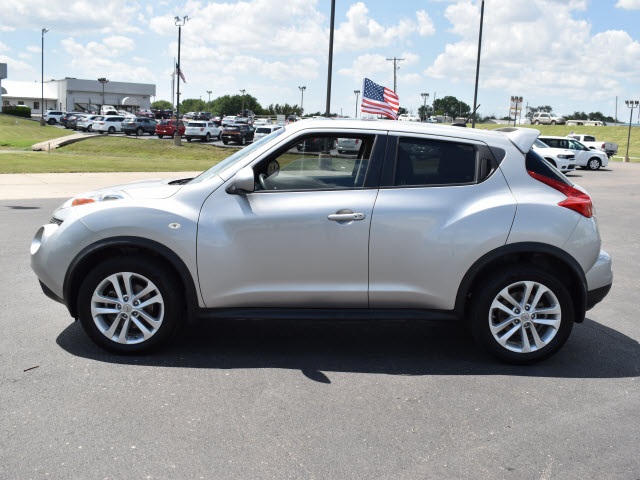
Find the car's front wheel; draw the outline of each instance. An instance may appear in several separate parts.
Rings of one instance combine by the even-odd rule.
[[[600,159],[594,157],[590,159],[589,158],[588,165],[587,163],[589,169],[592,170],[597,170],[601,167],[601,163]]]
[[[488,278],[472,296],[472,332],[475,340],[493,355],[507,362],[519,364],[532,363],[549,357],[558,351],[569,337],[574,321],[574,311],[570,293],[565,285],[552,274],[533,266],[514,266]]]
[[[116,130],[114,126],[108,128],[108,132],[106,133],[110,134],[114,134]]]
[[[103,348],[114,353],[129,354],[148,352],[168,339],[177,327],[182,304],[182,297],[179,289],[170,272],[156,263],[133,257],[122,257],[116,259],[108,260],[96,266],[85,278],[79,291],[78,302],[79,318],[84,329],[93,341]]]
[[[56,120],[54,118],[50,118],[48,121],[49,126],[50,125],[54,125],[56,124]]]
[[[143,129],[139,127],[136,131],[136,135],[138,136],[142,136],[144,134],[144,130]]]

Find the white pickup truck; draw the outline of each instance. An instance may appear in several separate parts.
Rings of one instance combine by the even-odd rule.
[[[596,141],[595,137],[591,135],[581,134],[569,134],[568,137],[579,141],[592,150],[599,150],[603,151],[610,157],[618,153],[618,144],[613,142],[608,142]]]

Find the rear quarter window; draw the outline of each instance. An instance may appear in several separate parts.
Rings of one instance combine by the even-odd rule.
[[[554,168],[537,153],[533,150],[530,150],[525,157],[525,166],[528,171],[556,180],[570,186],[573,185],[564,175]]]

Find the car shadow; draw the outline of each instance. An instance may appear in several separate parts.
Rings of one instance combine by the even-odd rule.
[[[159,367],[221,369],[275,368],[299,370],[312,381],[330,383],[330,372],[346,372],[412,376],[435,375],[507,375],[533,377],[579,378],[617,378],[634,377],[640,375],[640,347],[637,341],[587,318],[583,324],[576,325],[568,342],[555,357],[534,365],[517,366],[500,363],[476,347],[469,336],[456,326],[436,325],[425,322],[341,322],[292,320],[280,321],[227,320],[211,322],[201,322],[185,328],[167,347],[151,355],[139,356],[119,356],[110,354],[95,346],[84,333],[78,321],[69,326],[57,338],[57,344],[72,355],[108,363]]]

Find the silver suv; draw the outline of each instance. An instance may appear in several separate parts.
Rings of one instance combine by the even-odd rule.
[[[531,122],[532,124],[537,125],[543,124],[550,125],[562,125],[566,124],[566,120],[563,117],[559,117],[554,114],[550,113],[542,112],[536,112],[533,116]]]
[[[145,353],[171,338],[176,328],[190,317],[396,319],[464,320],[478,343],[500,359],[526,364],[551,356],[566,342],[574,324],[584,321],[585,312],[605,297],[612,284],[611,259],[601,246],[591,198],[530,148],[540,132],[530,129],[480,130],[406,122],[306,120],[293,123],[238,151],[193,179],[143,182],[85,193],[68,200],[54,212],[50,223],[39,228],[31,244],[31,264],[48,296],[63,303],[97,344],[115,353]],[[358,153],[345,155],[336,151],[336,138],[358,140]],[[326,145],[325,149],[299,151],[296,146],[311,141]]]

